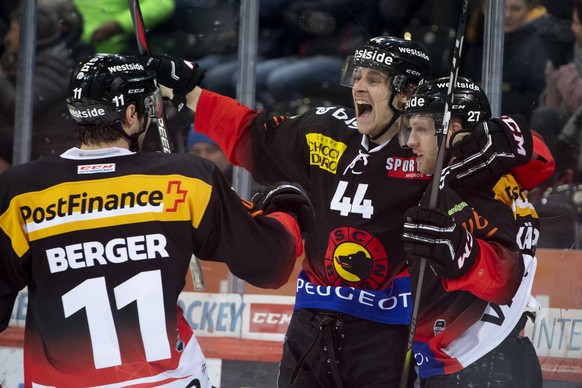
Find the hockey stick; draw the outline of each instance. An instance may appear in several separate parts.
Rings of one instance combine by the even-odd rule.
[[[454,93],[453,93],[457,80],[468,12],[468,0],[463,0],[461,13],[453,52],[450,76],[444,110],[443,123],[443,127],[439,139],[437,158],[432,183],[431,192],[429,200],[429,208],[435,208],[437,203],[440,179],[442,170],[451,114],[450,107],[452,105]],[[408,376],[412,359],[412,351],[416,329],[420,299],[426,266],[427,258],[421,258],[420,262],[419,275],[415,291],[415,295],[409,328],[407,347],[400,383],[400,388],[407,388]]]
[[[145,28],[139,2],[138,0],[128,0],[129,7],[134,25],[134,30],[136,37],[138,47],[140,54],[152,55],[147,42]],[[156,125],[158,130],[161,148],[162,153],[172,153],[172,147],[167,131],[167,125],[161,92],[158,89],[154,95],[154,100],[156,108]]]
[[[156,108],[156,124],[158,131],[161,148],[162,153],[172,153],[172,146],[167,131],[167,125],[162,96],[159,87],[154,94],[154,101]],[[140,54],[151,55],[146,36],[145,27],[139,3],[139,0],[128,0],[129,9],[132,17],[137,43]],[[193,254],[190,261],[190,270],[192,275],[193,285],[196,290],[204,290],[205,284],[201,267],[198,258]]]

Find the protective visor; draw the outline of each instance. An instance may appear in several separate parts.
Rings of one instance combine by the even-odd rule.
[[[409,148],[408,143],[412,130],[411,119],[413,122],[422,121],[426,122],[421,126],[422,130],[430,133],[430,135],[437,135],[442,132],[442,114],[426,113],[415,113],[411,114],[406,114],[401,116],[398,123],[398,139],[399,143],[402,148]]]

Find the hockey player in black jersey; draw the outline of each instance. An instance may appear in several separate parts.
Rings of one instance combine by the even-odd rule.
[[[267,188],[268,192],[257,197],[256,207],[238,197],[222,173],[213,163],[192,154],[166,154],[155,152],[137,152],[153,115],[153,94],[157,89],[155,73],[144,68],[137,58],[117,55],[95,55],[80,63],[72,76],[67,103],[72,116],[78,124],[81,144],[57,157],[44,159],[11,168],[0,175],[0,331],[8,325],[16,293],[28,285],[28,304],[24,342],[24,387],[146,386],[151,387],[211,387],[203,353],[177,302],[184,285],[192,253],[202,259],[224,262],[235,275],[259,287],[276,288],[285,283],[303,249],[299,227],[308,230],[313,217],[310,202],[300,187],[294,184],[284,184]]]
[[[423,276],[413,352],[419,371],[423,387],[542,387],[541,367],[530,339],[520,336],[527,317],[526,306],[537,304],[530,294],[536,267],[535,249],[539,233],[538,217],[523,188],[510,173],[490,182],[482,181],[480,187],[463,184],[452,178],[456,169],[467,170],[467,163],[477,166],[476,162],[458,158],[460,148],[469,147],[470,141],[461,137],[471,132],[483,144],[478,148],[485,150],[496,142],[499,153],[505,148],[505,158],[509,160],[520,154],[520,146],[527,157],[528,137],[520,132],[523,118],[504,116],[489,120],[491,113],[486,95],[478,85],[465,78],[459,78],[454,88],[448,137],[452,140],[451,152],[445,154],[446,167],[442,172],[443,182],[434,208],[428,208],[430,189],[424,196],[419,205],[408,210],[405,215],[404,234],[404,249],[409,255],[412,293],[418,288],[420,258],[425,258],[428,264]],[[403,117],[401,133],[417,157],[418,170],[425,174],[433,174],[437,168],[438,133],[442,133],[443,117],[449,82],[449,77],[422,83],[409,100]],[[516,142],[505,142],[502,127],[512,128]]]
[[[411,310],[410,286],[402,236],[404,211],[418,203],[430,177],[417,171],[416,157],[410,150],[401,148],[396,137],[398,118],[408,98],[418,83],[429,76],[429,58],[419,45],[403,39],[383,36],[371,39],[360,47],[347,59],[341,83],[351,87],[355,109],[339,106],[319,107],[292,118],[270,116],[268,112],[252,110],[227,97],[196,87],[190,87],[188,81],[201,71],[196,64],[165,56],[144,58],[144,65],[157,72],[160,83],[170,89],[161,89],[178,107],[185,105],[195,112],[195,128],[215,140],[234,164],[246,168],[258,183],[267,184],[283,180],[297,181],[309,194],[316,211],[313,232],[305,234],[305,261],[297,282],[295,308],[285,339],[278,381],[278,387],[382,387],[397,386],[400,380]],[[531,183],[545,176],[540,171],[548,166],[533,165],[535,174],[524,175]],[[508,170],[528,161],[521,159],[502,167]],[[474,170],[465,180],[487,171]],[[518,168],[532,168],[530,164]]]

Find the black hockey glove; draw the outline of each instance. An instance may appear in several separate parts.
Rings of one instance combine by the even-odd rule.
[[[149,57],[145,55],[141,57],[144,64],[147,69],[156,72],[158,82],[163,85],[173,90],[174,95],[172,101],[177,110],[181,111],[185,105],[185,95],[192,91],[196,86],[200,84],[204,76],[206,69],[198,67],[196,63],[191,62],[165,55]]]
[[[531,159],[533,151],[533,138],[529,127],[521,115],[503,116],[479,124],[472,129],[455,132],[451,138],[450,150],[457,159],[450,165],[443,169],[441,181],[472,186],[493,184],[503,175],[509,172],[512,168],[527,164]]]
[[[278,211],[288,213],[295,217],[302,233],[308,233],[312,230],[315,214],[311,201],[301,186],[295,183],[287,182],[280,182],[274,185],[266,187],[264,190],[253,195],[251,202],[258,208],[263,210],[264,214],[268,214]]]
[[[468,272],[474,264],[479,252],[479,246],[475,238],[461,226],[456,224],[453,218],[441,210],[421,206],[417,206],[408,210],[405,214],[405,220],[403,238],[404,242],[404,249],[411,259],[426,258],[437,274],[445,278],[454,279],[460,278]]]

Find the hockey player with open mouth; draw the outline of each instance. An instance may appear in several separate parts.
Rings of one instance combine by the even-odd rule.
[[[298,181],[312,199],[316,214],[313,232],[305,234],[305,259],[298,279],[294,312],[285,338],[278,380],[278,387],[376,387],[397,386],[401,376],[411,311],[410,285],[402,237],[404,212],[418,203],[431,177],[418,172],[415,154],[409,149],[402,149],[397,141],[398,119],[411,93],[421,80],[430,77],[429,58],[418,44],[400,38],[381,36],[367,41],[345,61],[341,83],[351,88],[355,108],[338,106],[318,107],[294,117],[274,117],[267,112],[250,109],[232,99],[191,85],[189,81],[202,71],[196,64],[166,56],[145,57],[144,65],[157,72],[162,91],[178,107],[185,105],[195,112],[195,129],[216,141],[232,163],[250,171],[257,183],[270,184],[282,180]],[[549,164],[519,160],[528,165],[519,167],[536,173],[524,174],[525,185],[538,183],[554,171]],[[472,171],[467,179],[474,178],[480,171]],[[409,381],[411,387],[415,378],[411,372]]]

